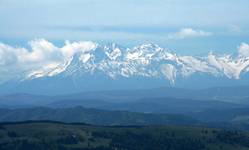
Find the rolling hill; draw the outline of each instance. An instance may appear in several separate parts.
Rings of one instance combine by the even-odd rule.
[[[95,126],[83,124],[67,124],[58,122],[44,121],[37,122],[2,123],[0,123],[0,150],[25,150],[29,149],[42,150],[99,150],[153,150],[200,150],[249,150],[249,133],[247,132],[222,130],[220,129],[197,127],[175,126]]]

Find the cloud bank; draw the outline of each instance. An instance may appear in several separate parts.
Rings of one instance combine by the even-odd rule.
[[[84,53],[90,51],[95,48],[96,48],[97,44],[93,42],[88,41],[76,42],[71,43],[66,41],[64,46],[60,48],[47,41],[43,39],[37,39],[29,42],[30,49],[25,48],[21,47],[13,47],[4,43],[0,43],[0,80],[7,80],[15,78],[22,78],[31,72],[39,72],[39,70],[48,70],[46,71],[52,70],[57,67],[64,64],[71,58],[72,58],[75,53],[80,52]]]
[[[167,36],[167,39],[184,39],[189,38],[204,37],[211,36],[212,34],[212,33],[200,30],[196,30],[191,28],[182,28],[181,30],[175,33],[172,33]]]
[[[225,76],[231,79],[240,79],[241,73],[249,71],[249,45],[245,43],[241,43],[237,50],[237,56],[233,56],[228,54],[218,55],[210,52],[207,56],[201,56],[197,57],[193,56],[187,56],[178,55],[156,45],[152,44],[144,44],[131,48],[124,48],[120,47],[115,44],[107,45],[102,45],[95,42],[89,41],[70,42],[66,41],[62,47],[57,47],[52,43],[44,39],[37,39],[29,42],[29,48],[19,47],[14,47],[0,42],[0,82],[15,80],[22,80],[55,76],[63,73],[69,75],[76,73],[89,73],[93,74],[97,71],[101,71],[112,78],[116,78],[120,76],[124,77],[139,76],[156,77],[168,79],[173,85],[178,75],[184,77],[197,73],[203,73],[215,76]],[[195,34],[196,32],[189,31],[181,33]],[[196,33],[205,35],[206,33],[198,32]]]

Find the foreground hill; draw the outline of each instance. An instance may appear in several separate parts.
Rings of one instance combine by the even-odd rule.
[[[217,127],[225,129],[249,130],[249,111],[248,107],[246,108],[226,109],[220,110],[210,109],[205,111],[199,112],[181,114],[161,113],[144,113],[140,112],[118,111],[114,111],[106,110],[91,108],[86,108],[79,106],[75,107],[67,108],[58,108],[40,107],[30,108],[8,109],[0,109],[0,122],[14,122],[32,120],[32,121],[43,120],[47,120],[64,122],[69,123],[82,122],[94,125],[153,125],[183,125],[200,126]]]
[[[109,111],[97,109],[84,108],[77,106],[79,107],[65,108],[57,108],[57,109],[41,107],[36,108],[10,109],[0,109],[0,122],[14,122],[18,121],[37,120],[49,120],[65,122],[69,123],[76,122],[82,122],[97,125],[152,125],[175,124],[180,124],[189,125],[189,124],[193,125],[198,123],[197,121],[189,117],[183,115],[169,114],[159,114],[143,113],[139,113],[123,111]]]
[[[203,150],[245,150],[249,149],[249,132],[229,131],[209,128],[195,127],[173,126],[122,126],[112,126],[107,127],[99,126],[94,126],[83,124],[67,124],[56,122],[21,122],[19,123],[4,123],[0,124],[0,150],[25,150],[29,149],[42,150],[77,150],[81,149],[86,150],[147,150]]]

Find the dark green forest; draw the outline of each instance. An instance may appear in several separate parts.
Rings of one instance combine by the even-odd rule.
[[[223,150],[244,150],[249,149],[249,133],[247,132],[211,128],[167,125],[161,126],[95,126],[84,124],[67,124],[58,122],[44,121],[33,122],[32,120],[27,122],[11,123],[4,123],[0,124],[0,149],[3,150]]]

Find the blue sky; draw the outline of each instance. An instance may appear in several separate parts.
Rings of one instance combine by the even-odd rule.
[[[19,45],[31,40],[38,38],[44,38],[59,44],[67,40],[91,40],[101,42],[116,42],[125,45],[134,45],[146,42],[156,43],[179,53],[205,54],[212,50],[218,53],[228,53],[235,52],[238,45],[243,42],[249,43],[249,0],[221,0],[217,1],[213,0],[136,0],[43,0],[0,0],[0,16],[1,20],[0,29],[0,41],[6,43]]]

